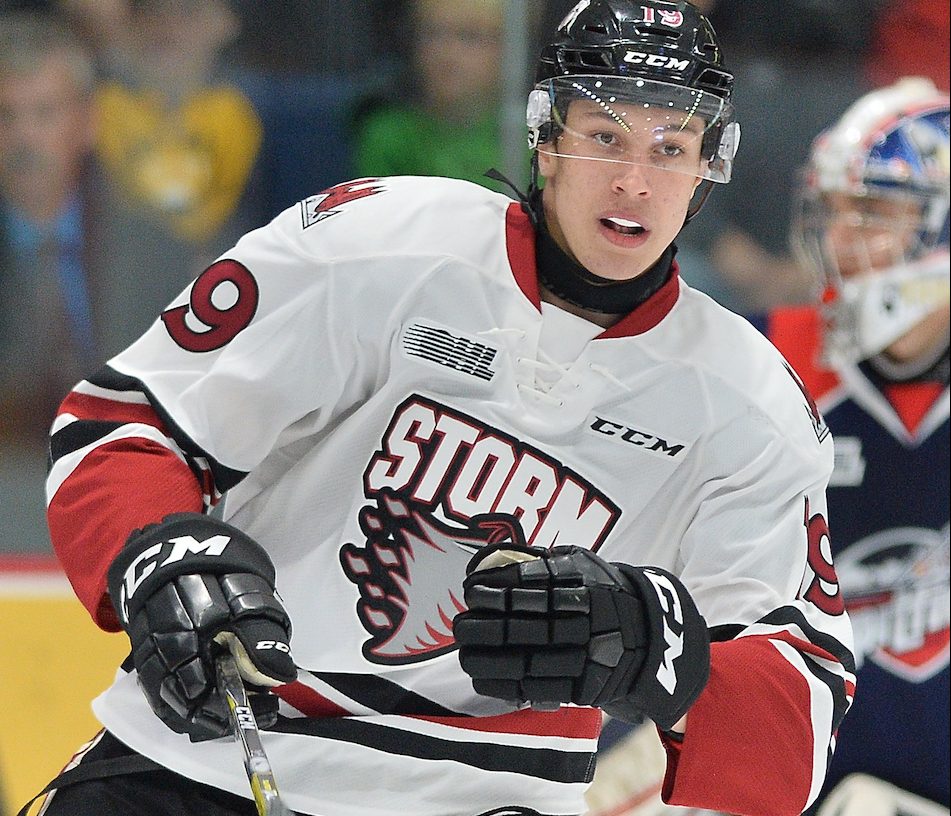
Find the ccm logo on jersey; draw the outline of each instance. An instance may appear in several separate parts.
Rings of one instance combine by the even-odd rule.
[[[644,430],[640,430],[596,416],[588,427],[596,432],[612,438],[617,441],[643,448],[649,451],[672,457],[679,455],[686,448],[685,444],[671,442]]]
[[[662,574],[647,569],[643,572],[651,583],[657,595],[664,613],[663,625],[666,647],[656,674],[657,681],[671,694],[675,693],[677,678],[674,661],[682,655],[684,642],[683,637],[683,613],[680,600],[674,587],[668,578]]]
[[[203,541],[198,541],[193,536],[187,535],[170,539],[166,542],[161,542],[150,547],[138,555],[127,568],[123,578],[121,605],[125,619],[128,621],[128,603],[144,580],[158,568],[180,561],[189,554],[216,557],[221,555],[231,540],[231,536],[215,535]],[[170,544],[170,549],[166,557],[159,562],[159,556]]]

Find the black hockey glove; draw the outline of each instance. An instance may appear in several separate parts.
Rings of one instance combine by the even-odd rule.
[[[683,716],[701,692],[709,676],[709,638],[706,623],[678,578],[661,569],[608,563],[590,550],[574,546],[555,546],[549,550],[504,546],[481,549],[469,563],[463,591],[468,610],[456,616],[453,627],[462,669],[472,677],[474,690],[479,694],[546,707],[562,702],[598,706],[613,716],[633,723],[645,715],[666,731]]]
[[[108,570],[108,590],[120,621],[129,636],[139,683],[154,713],[175,732],[188,734],[192,742],[229,734],[228,708],[216,690],[214,655],[225,647],[233,652],[242,675],[248,683],[249,698],[260,725],[266,727],[276,721],[278,700],[267,688],[297,679],[289,644],[291,629],[290,619],[274,594],[274,569],[267,552],[243,532],[217,519],[195,513],[170,515],[160,523],[133,532]]]

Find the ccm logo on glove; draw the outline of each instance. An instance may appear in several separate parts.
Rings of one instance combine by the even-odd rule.
[[[650,582],[656,592],[663,614],[663,637],[667,646],[656,674],[657,681],[671,694],[675,693],[677,678],[674,661],[682,655],[684,646],[683,631],[684,618],[680,600],[672,582],[664,575],[647,568],[643,570],[643,574]],[[671,617],[676,624],[679,632],[675,632],[670,622]]]
[[[156,569],[182,560],[188,555],[220,556],[231,541],[231,536],[214,535],[200,542],[190,535],[176,537],[147,548],[131,562],[123,577],[120,602],[123,614],[123,622],[128,622],[128,601],[142,584]],[[159,563],[157,558],[165,548],[170,548],[169,554]]]
[[[249,692],[249,701],[262,729],[276,722],[279,700],[267,690],[296,680],[296,669],[290,651],[291,622],[275,592],[275,571],[267,552],[240,529],[202,514],[186,513],[167,517],[162,523],[134,531],[108,570],[108,588],[116,613],[129,636],[139,685],[156,715],[175,732],[186,733],[193,741],[222,736],[228,732],[228,707],[216,689],[214,660],[217,653],[226,649],[232,653]]]

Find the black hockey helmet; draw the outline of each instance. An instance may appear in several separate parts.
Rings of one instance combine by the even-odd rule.
[[[569,103],[582,97],[595,102],[613,116],[611,105],[625,102],[652,106],[704,121],[701,154],[707,162],[697,176],[713,182],[729,182],[733,158],[739,138],[739,127],[732,119],[733,74],[724,67],[719,42],[711,23],[697,8],[684,0],[582,0],[568,13],[541,54],[536,73],[536,85],[528,100],[527,118],[532,148],[551,141],[563,131]]]
[[[535,79],[537,84],[558,76],[574,74],[600,74],[648,78],[704,90],[729,100],[733,84],[733,75],[723,67],[721,49],[713,28],[708,19],[691,3],[679,0],[588,0],[579,3],[560,24],[552,41],[545,46],[540,57]]]

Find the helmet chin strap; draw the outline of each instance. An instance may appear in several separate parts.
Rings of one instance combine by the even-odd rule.
[[[944,337],[928,352],[913,360],[905,361],[897,361],[882,352],[868,359],[868,364],[886,381],[892,383],[900,383],[916,381],[929,381],[949,384],[949,340],[951,340],[951,332],[946,331]]]
[[[703,179],[694,192],[684,223],[686,225],[698,214],[715,186],[711,180]]]

